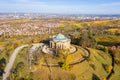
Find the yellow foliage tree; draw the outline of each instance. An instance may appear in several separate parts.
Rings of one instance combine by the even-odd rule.
[[[65,26],[65,24],[61,24],[58,26],[63,27]]]
[[[109,73],[110,73],[113,68],[111,65],[109,66],[108,66],[106,71]]]

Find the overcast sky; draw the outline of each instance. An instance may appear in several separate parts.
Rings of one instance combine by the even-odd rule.
[[[120,14],[120,0],[0,0],[0,12],[16,12],[20,13],[18,12],[33,13],[60,13],[65,14],[63,13],[68,14]]]

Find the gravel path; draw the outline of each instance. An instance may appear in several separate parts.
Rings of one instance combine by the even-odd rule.
[[[42,43],[38,43],[36,44],[32,44],[32,46],[30,50],[31,54],[32,53],[40,47],[41,48],[42,48],[44,44]]]
[[[80,59],[80,60],[76,62],[70,63],[70,65],[75,65],[85,61],[90,55],[90,53],[85,49],[79,46],[75,46],[78,48],[84,51],[86,55],[85,56],[85,57]],[[58,64],[48,64],[44,63],[41,65],[45,66],[58,67],[60,65]]]
[[[9,60],[9,61],[6,66],[4,72],[3,76],[3,80],[7,80],[7,77],[9,77],[10,72],[14,63],[16,57],[20,50],[25,47],[29,45],[24,45],[22,46],[21,46],[15,49]]]
[[[29,45],[23,45],[15,49],[9,60],[9,61],[6,66],[4,72],[3,76],[3,80],[7,80],[7,77],[9,77],[10,72],[14,63],[16,57],[20,50],[25,47]],[[31,44],[33,45],[31,49],[30,48],[31,54],[33,52],[38,48],[43,46],[45,44],[41,43],[36,43],[38,44]]]

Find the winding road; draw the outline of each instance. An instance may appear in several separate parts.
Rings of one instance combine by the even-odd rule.
[[[9,78],[10,72],[11,70],[17,55],[21,49],[23,49],[25,47],[29,46],[27,43],[26,45],[22,45],[22,46],[16,48],[10,58],[9,61],[6,66],[4,70],[3,79],[3,80],[7,80],[8,76]],[[32,44],[32,46],[30,50],[32,52],[38,48],[43,46],[45,44],[41,43],[36,43],[38,44]]]
[[[80,59],[80,60],[76,62],[70,63],[70,65],[75,65],[80,63],[84,61],[88,58],[89,58],[90,54],[91,53],[87,52],[89,51],[79,46],[75,46],[78,48],[84,51],[86,55],[85,56],[85,57]],[[59,64],[49,64],[43,63],[42,66],[48,66],[55,67],[59,67]]]
[[[3,80],[7,80],[7,77],[9,77],[10,71],[11,70],[14,63],[15,59],[17,55],[21,49],[28,46],[29,45],[23,45],[21,46],[16,48],[10,58],[9,61],[6,66],[4,70],[3,79]]]

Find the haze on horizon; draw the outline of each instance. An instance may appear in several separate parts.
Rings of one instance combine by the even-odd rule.
[[[8,13],[8,12],[12,13],[17,12],[17,13],[21,12],[30,13],[52,13],[73,14],[120,14],[120,1],[118,0],[1,0],[0,3],[0,13]]]

